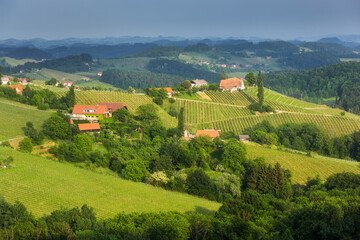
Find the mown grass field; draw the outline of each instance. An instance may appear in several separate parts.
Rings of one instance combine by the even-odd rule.
[[[40,129],[40,128],[43,123],[50,115],[53,111],[45,111],[39,110],[30,106],[26,105],[0,98],[0,141],[3,140],[15,138],[24,136],[24,133],[22,129],[28,121],[33,122],[36,129]]]
[[[27,74],[28,77],[30,77],[35,80],[44,80],[42,81],[48,80],[52,78],[54,78],[60,81],[67,81],[65,80],[75,81],[85,79],[87,79],[87,77],[77,74],[67,73],[60,71],[49,69],[43,68],[40,70],[32,70],[32,72]]]
[[[4,61],[11,66],[23,65],[24,64],[27,62],[39,62],[33,59],[21,59],[21,60],[8,57],[0,57],[0,62],[3,61]]]
[[[220,204],[215,202],[181,193],[168,191],[145,184],[128,181],[122,179],[117,176],[102,174],[79,168],[67,163],[61,163],[36,156],[19,152],[9,149],[0,147],[0,158],[5,158],[12,155],[15,159],[13,168],[0,170],[0,180],[1,184],[0,193],[5,199],[11,202],[19,201],[23,203],[36,217],[40,217],[62,207],[70,208],[86,204],[94,208],[98,217],[103,218],[112,217],[121,212],[147,212],[170,211],[178,211],[184,213],[194,211],[211,214],[219,208]],[[110,170],[104,170],[104,172],[110,172]]]
[[[348,172],[352,172],[360,174],[360,162],[342,160],[340,159],[323,157],[321,156],[315,158],[300,154],[288,152],[280,150],[273,149],[266,147],[254,143],[250,143],[246,144],[247,150],[247,156],[253,159],[257,157],[264,157],[266,162],[273,165],[278,161],[282,167],[282,168],[290,170],[292,174],[292,183],[298,183],[303,184],[307,182],[308,177],[312,178],[319,174],[320,178],[324,180],[330,175],[335,173]]]

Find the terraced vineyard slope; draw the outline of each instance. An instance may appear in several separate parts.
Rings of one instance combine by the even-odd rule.
[[[168,191],[145,184],[128,181],[121,179],[114,173],[111,175],[105,175],[105,173],[111,174],[110,170],[104,170],[103,174],[98,173],[76,167],[70,164],[62,163],[0,147],[0,156],[4,157],[13,156],[15,160],[13,164],[14,168],[0,170],[1,194],[5,199],[11,202],[20,201],[37,217],[40,217],[62,207],[70,208],[86,204],[94,208],[98,217],[103,218],[112,217],[116,214],[123,211],[127,213],[135,212],[178,211],[183,213],[191,211],[195,211],[210,214],[217,210],[220,206],[219,203],[181,193]]]

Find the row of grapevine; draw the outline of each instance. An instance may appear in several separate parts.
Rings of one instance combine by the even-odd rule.
[[[211,128],[220,129],[224,132],[228,131],[232,131],[237,134],[241,134],[245,130],[256,125],[264,120],[268,121],[275,126],[278,126],[285,123],[312,123],[320,127],[332,137],[335,137],[346,134],[350,134],[356,131],[360,130],[360,122],[353,119],[348,118],[344,118],[329,116],[320,115],[304,114],[282,113],[280,114],[274,114],[272,115],[268,114],[257,116],[250,116],[230,119],[224,120],[208,123],[198,124],[197,127],[199,129]]]
[[[197,124],[207,122],[211,122],[228,119],[233,118],[237,118],[241,116],[247,116],[252,114],[248,109],[243,107],[233,106],[203,102],[192,101],[184,100],[179,100],[178,98],[177,103],[178,110],[179,109],[184,106],[185,110],[185,122],[190,123]]]
[[[242,92],[233,92],[235,93],[227,92],[218,92],[206,91],[205,93],[215,102],[228,104],[244,106],[248,106],[254,100],[249,100],[246,95]]]

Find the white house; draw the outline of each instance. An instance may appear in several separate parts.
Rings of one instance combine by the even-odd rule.
[[[208,85],[208,82],[205,80],[200,79],[197,79],[190,81],[193,88],[195,85],[195,87],[199,87],[204,85]]]

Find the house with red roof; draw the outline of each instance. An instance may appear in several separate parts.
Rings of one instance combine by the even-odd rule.
[[[223,80],[220,81],[220,89],[222,89],[224,91],[228,91],[233,92],[243,90],[245,89],[244,80],[239,78],[233,77],[235,78],[230,78]]]
[[[20,83],[24,85],[27,85],[28,83],[27,78],[18,78],[18,83]]]
[[[97,76],[101,77],[103,74],[103,72],[99,72],[98,71]]]
[[[99,123],[81,123],[83,124],[78,124],[79,130],[82,132],[100,132],[100,127]]]
[[[211,137],[213,139],[217,137],[220,137],[220,132],[221,130],[210,129],[206,129],[204,130],[197,130],[196,135],[194,136],[198,137],[202,135]]]
[[[127,106],[123,103],[113,103],[105,102],[101,102],[97,104],[100,105],[105,105],[107,108],[110,114],[111,112],[111,114],[115,111],[119,109],[124,108],[127,110],[128,110]]]
[[[64,86],[69,88],[70,87],[74,84],[73,83],[72,81],[67,81],[63,82],[63,84]]]
[[[111,113],[107,109],[106,105],[75,105],[72,112],[71,117],[71,119],[79,120],[83,120],[96,121],[102,120],[105,118],[111,117]]]
[[[172,97],[174,93],[171,87],[168,87],[164,88],[163,89],[165,89],[167,91],[168,97]],[[162,88],[156,88],[158,90],[162,89]]]
[[[7,85],[9,81],[10,82],[11,81],[10,77],[4,76],[5,77],[1,77],[1,84],[3,85]]]
[[[16,90],[16,94],[17,93],[22,95],[23,89],[21,85],[13,85],[11,86],[9,85],[7,86]]]

